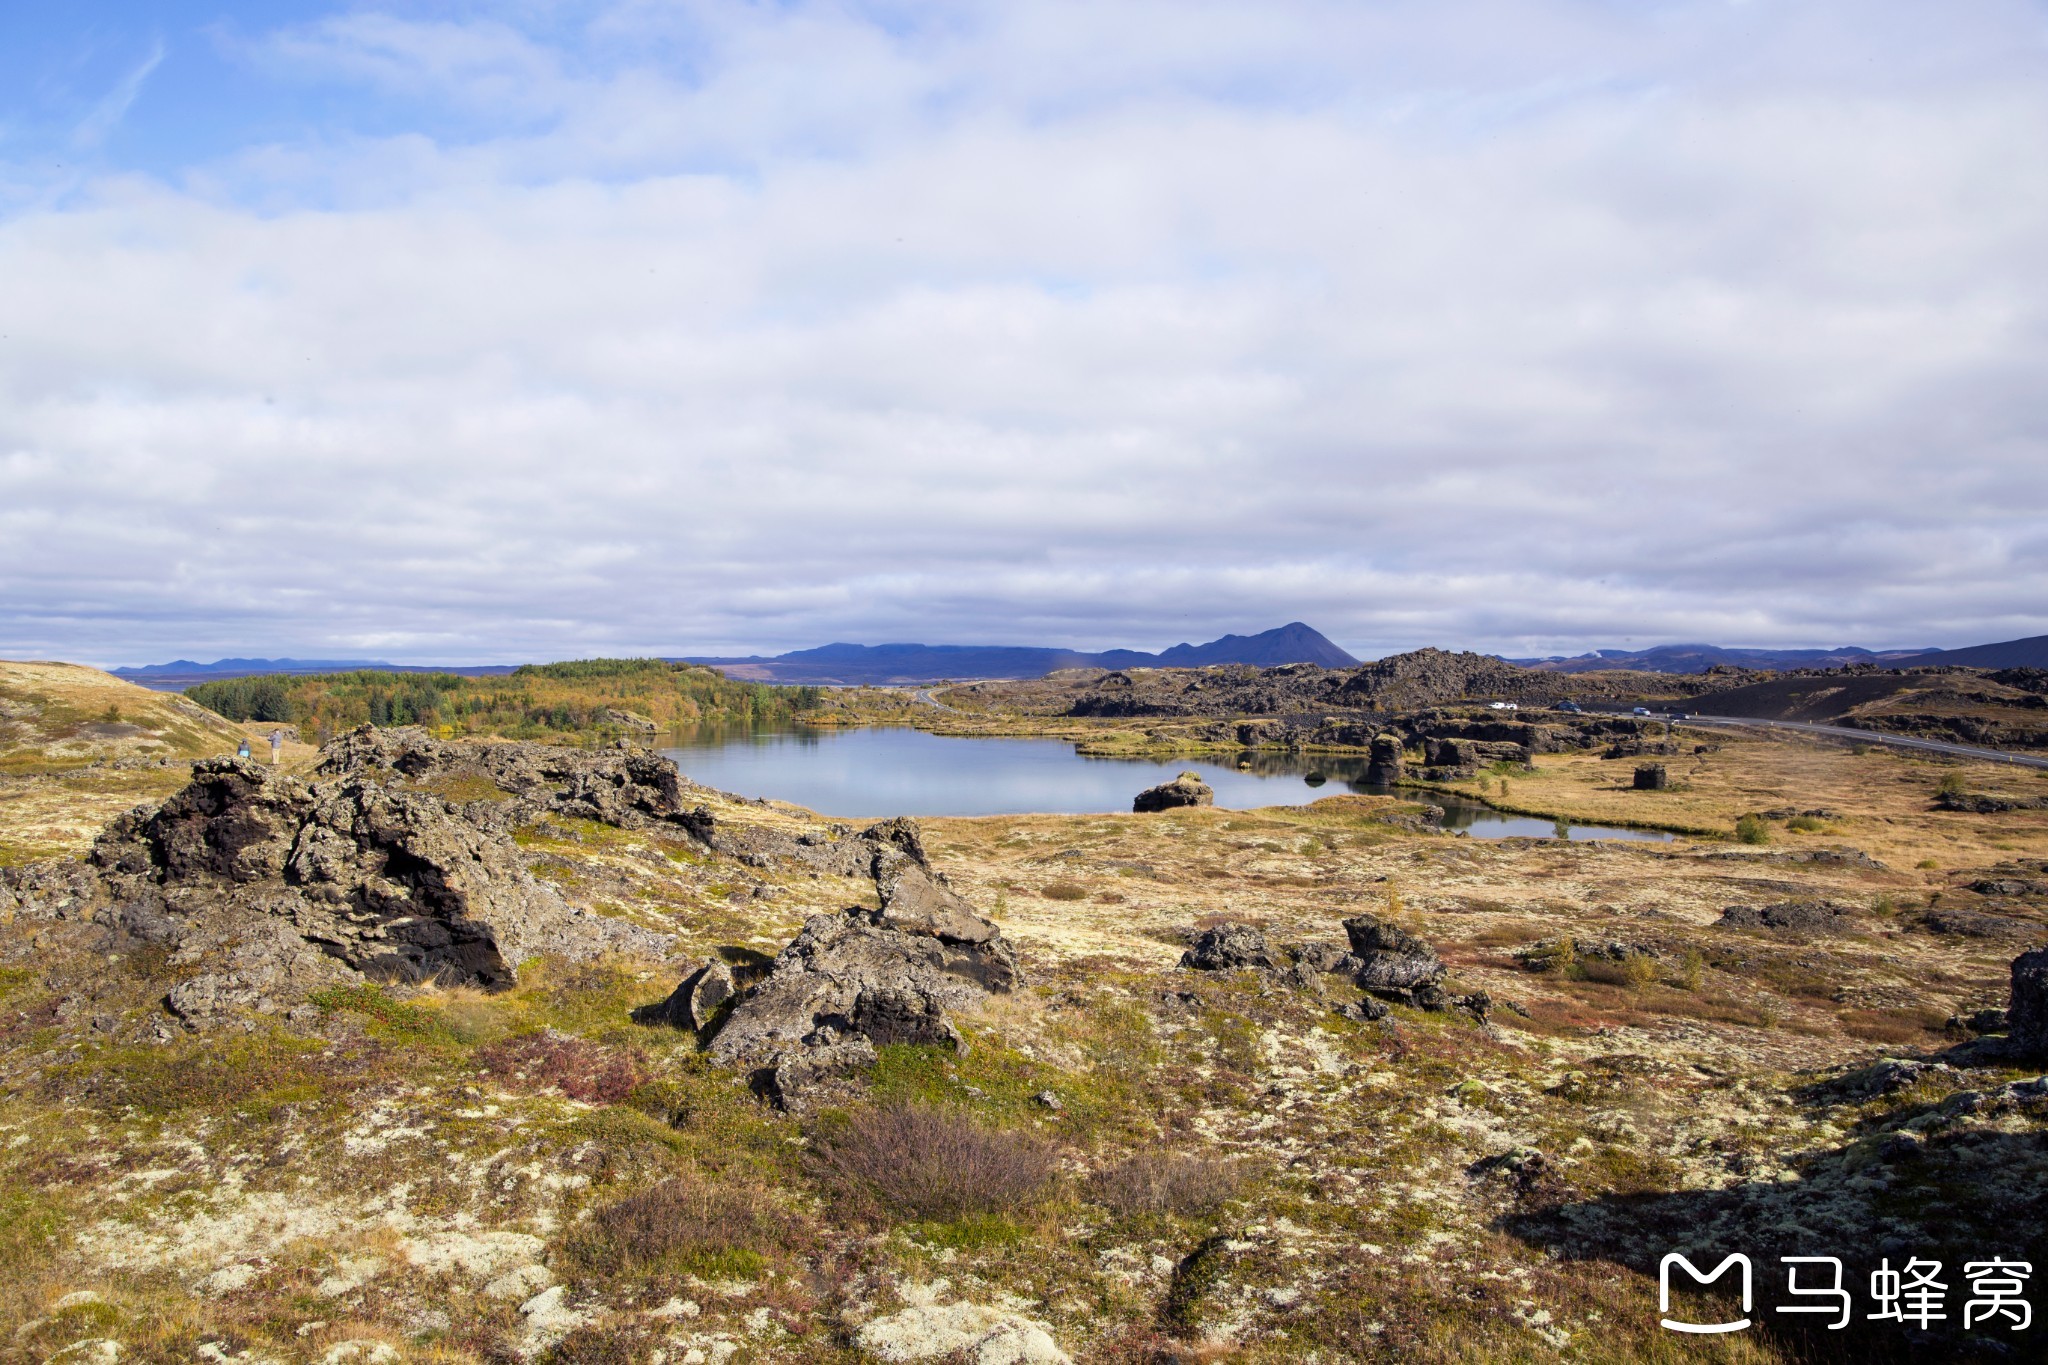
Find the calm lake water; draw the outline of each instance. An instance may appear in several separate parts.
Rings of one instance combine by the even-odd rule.
[[[754,731],[710,728],[674,735],[664,752],[692,780],[726,792],[787,801],[836,818],[863,819],[903,815],[928,816],[1128,812],[1137,793],[1187,770],[1198,771],[1215,791],[1217,806],[1232,809],[1299,804],[1346,791],[1382,791],[1363,784],[1364,758],[1248,753],[1239,758],[1114,759],[1079,756],[1071,743],[1052,739],[945,737],[906,728],[871,727],[847,730]],[[1482,837],[1555,836],[1551,821],[1502,814],[1475,803],[1429,793],[1401,792],[1402,797],[1445,806],[1445,826]],[[1667,833],[1573,825],[1569,837],[1668,840]]]

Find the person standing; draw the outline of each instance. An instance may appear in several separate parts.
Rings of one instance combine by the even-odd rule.
[[[275,767],[280,761],[284,737],[281,729],[274,729],[268,737],[271,749],[271,764]]]

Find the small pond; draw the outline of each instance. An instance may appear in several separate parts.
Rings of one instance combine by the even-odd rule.
[[[1482,837],[1554,836],[1559,832],[1549,820],[1503,814],[1478,803],[1432,793],[1378,789],[1363,783],[1364,757],[1250,752],[1234,757],[1177,758],[1169,760],[1086,757],[1060,739],[942,737],[907,728],[753,730],[705,727],[669,736],[663,752],[697,783],[740,795],[784,800],[837,818],[864,819],[896,815],[969,816],[1038,813],[1072,814],[1127,812],[1136,793],[1192,769],[1215,789],[1217,806],[1232,809],[1299,804],[1346,791],[1392,794],[1445,807],[1444,826]],[[1669,840],[1670,835],[1652,831],[1574,825],[1568,831],[1572,839]]]

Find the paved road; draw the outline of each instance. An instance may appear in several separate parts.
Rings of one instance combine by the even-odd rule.
[[[931,689],[912,689],[912,695],[915,700],[929,705],[941,711],[956,713],[957,709],[939,701]]]
[[[1693,714],[1680,724],[1764,727],[1786,729],[1866,743],[1878,743],[2034,768],[2048,769],[2048,758],[1999,750],[1883,733],[1864,729],[1813,723],[1716,716]]]

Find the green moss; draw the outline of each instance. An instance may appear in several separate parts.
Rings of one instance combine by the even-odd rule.
[[[266,1122],[280,1106],[321,1102],[336,1097],[333,1085],[336,1070],[321,1043],[269,1033],[232,1038],[199,1040],[163,1047],[126,1047],[109,1045],[87,1051],[76,1061],[51,1068],[43,1080],[46,1089],[68,1098],[81,1098],[107,1109],[132,1109],[149,1115],[166,1115],[194,1109],[225,1111]]]
[[[464,1041],[456,1029],[438,1014],[393,997],[376,983],[328,988],[316,991],[309,996],[310,1002],[327,1014],[350,1014],[365,1019],[370,1035],[385,1041],[453,1045]]]
[[[1026,1241],[1031,1234],[1028,1228],[998,1214],[971,1214],[949,1222],[913,1224],[905,1230],[926,1246],[964,1251],[978,1251],[1015,1245]]]
[[[480,775],[465,775],[444,773],[410,784],[408,790],[434,795],[457,804],[485,801],[499,803],[516,799],[516,795],[503,789],[490,779]]]

